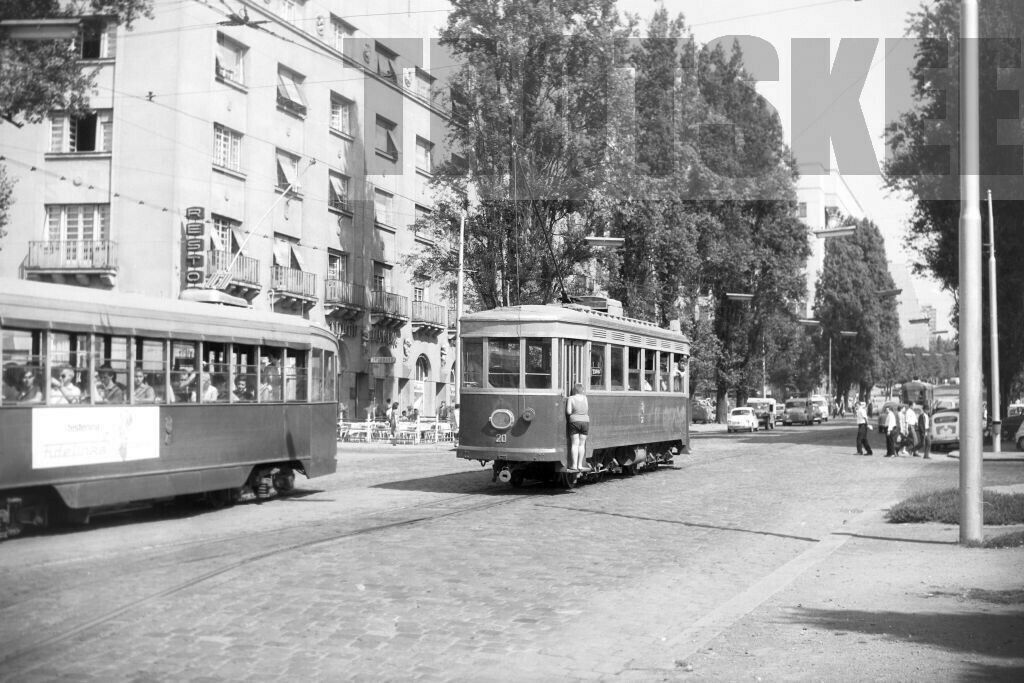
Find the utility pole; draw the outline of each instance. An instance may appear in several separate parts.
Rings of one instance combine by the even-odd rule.
[[[990,340],[992,403],[990,415],[992,416],[992,444],[994,453],[1001,453],[1001,416],[999,362],[998,331],[996,264],[994,236],[994,216],[991,190],[987,190],[988,205],[989,273]]]
[[[979,87],[978,0],[961,0],[960,78],[961,82],[960,169],[961,208],[959,225],[960,384],[960,442],[961,452],[959,472],[960,500],[960,543],[964,545],[978,545],[983,541],[981,481],[983,453],[982,396],[981,273],[980,160]]]

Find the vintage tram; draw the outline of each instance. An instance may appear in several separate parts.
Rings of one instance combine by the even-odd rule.
[[[461,356],[458,457],[492,464],[494,478],[519,486],[527,479],[557,481],[571,488],[581,479],[593,480],[608,472],[635,474],[638,470],[672,462],[673,456],[687,450],[689,443],[689,340],[678,331],[575,304],[506,307],[464,315],[461,324]],[[591,422],[585,450],[590,472],[583,476],[568,469],[570,441],[567,431],[565,401],[578,381],[586,388]]]
[[[292,488],[295,470],[310,478],[335,472],[337,339],[328,329],[298,317],[229,306],[148,297],[21,280],[0,280],[0,357],[3,363],[3,393],[0,397],[0,538],[18,533],[27,525],[44,526],[56,520],[84,522],[94,513],[149,501],[196,495],[219,505],[247,497],[264,498]]]

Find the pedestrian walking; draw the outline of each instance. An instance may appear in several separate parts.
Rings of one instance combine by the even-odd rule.
[[[908,440],[908,428],[906,406],[897,406],[896,412],[896,416],[898,428],[897,447],[897,456],[909,456],[907,448]]]
[[[866,405],[864,401],[859,401],[856,406],[855,413],[857,424],[857,436],[856,445],[857,455],[863,455],[872,456],[873,452],[867,437],[868,429],[868,419]]]
[[[930,459],[931,439],[930,429],[931,425],[931,418],[927,406],[923,406],[920,414],[918,417],[918,427],[921,437],[923,452],[923,459]]]
[[[885,411],[886,454],[884,457],[894,457],[896,454],[896,444],[899,434],[898,422],[894,408],[892,406],[888,406]]]
[[[398,402],[393,402],[391,406],[387,417],[389,425],[392,445],[397,446],[397,430],[399,418],[399,406]]]

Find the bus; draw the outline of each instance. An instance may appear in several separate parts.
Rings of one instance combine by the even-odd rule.
[[[298,317],[243,308],[155,298],[65,285],[0,279],[0,357],[3,383],[0,414],[0,538],[20,532],[27,525],[45,526],[54,521],[86,522],[91,514],[140,502],[194,496],[219,505],[250,498],[267,498],[292,488],[296,470],[310,478],[335,472],[337,338],[325,327]]]

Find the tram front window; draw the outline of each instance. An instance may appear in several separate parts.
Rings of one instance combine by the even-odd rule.
[[[520,340],[514,339],[491,338],[488,342],[488,385],[493,388],[519,388],[520,360]]]
[[[482,386],[483,346],[482,341],[467,341],[463,341],[463,361],[462,384],[463,388],[478,388]]]
[[[526,339],[525,344],[525,380],[526,388],[539,389],[547,389],[552,387],[551,339]]]

